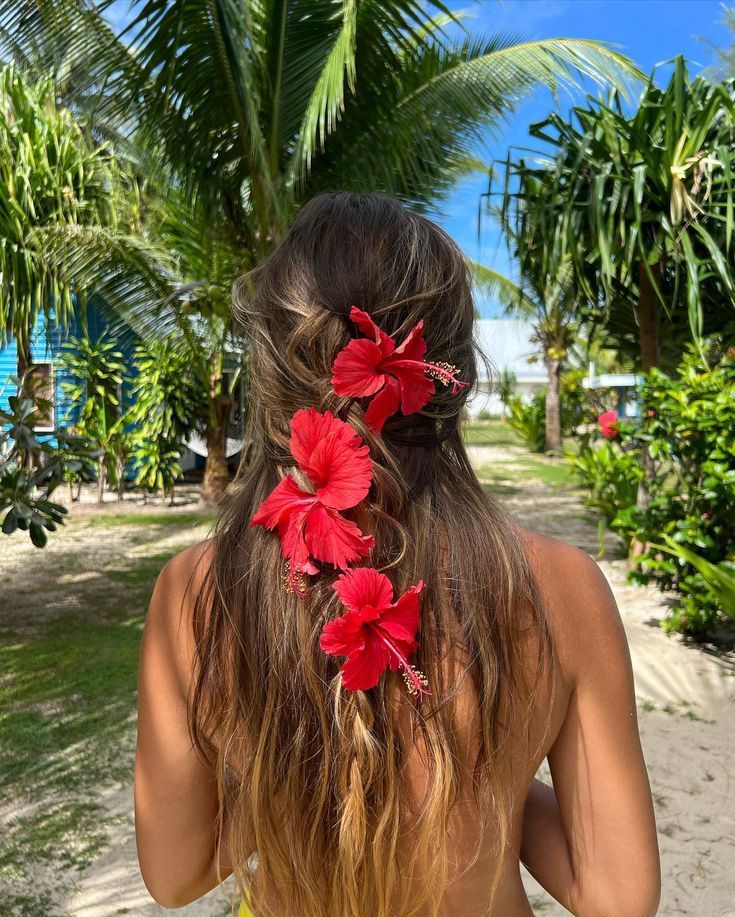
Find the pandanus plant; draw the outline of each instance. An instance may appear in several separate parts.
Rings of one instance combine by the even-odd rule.
[[[624,351],[635,354],[644,371],[676,357],[686,341],[717,330],[735,318],[735,277],[732,269],[735,240],[735,80],[716,85],[701,77],[690,79],[683,58],[677,58],[668,86],[662,88],[650,78],[632,115],[625,112],[620,95],[614,91],[608,102],[590,98],[586,106],[575,107],[567,119],[556,113],[531,128],[531,134],[548,145],[540,158],[506,162],[504,207],[526,206],[528,189],[534,181],[545,219],[545,245],[571,259],[587,313],[605,321],[608,335]]]
[[[73,233],[73,227],[112,226],[115,220],[111,190],[115,169],[108,150],[90,141],[67,109],[57,106],[55,82],[48,74],[35,81],[11,65],[0,70],[0,347],[9,337],[16,340],[18,379],[28,379],[32,361],[31,340],[38,316],[64,324],[73,316],[82,292],[63,262],[48,259],[44,236],[49,232]]]

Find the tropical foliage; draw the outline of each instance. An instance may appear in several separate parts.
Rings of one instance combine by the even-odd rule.
[[[47,257],[46,234],[52,231],[71,238],[80,226],[101,226],[114,224],[113,194],[114,166],[107,150],[91,143],[69,111],[57,106],[55,81],[47,75],[33,82],[18,69],[11,66],[0,69],[0,249],[0,345],[11,335],[18,344],[18,375],[23,378],[31,362],[30,339],[38,311],[62,324],[73,314],[78,296],[83,292],[63,263]]]
[[[174,486],[181,473],[179,462],[185,438],[191,432],[206,425],[208,407],[206,393],[186,354],[177,350],[170,341],[160,341],[141,345],[136,348],[134,366],[136,375],[131,394],[133,407],[128,418],[134,426],[134,442],[132,456],[136,484],[147,493],[161,491],[173,500]]]
[[[652,370],[642,388],[641,399],[646,411],[640,429],[631,434],[645,441],[654,464],[655,473],[646,508],[622,508],[612,523],[616,530],[645,544],[654,543],[665,537],[715,564],[727,561],[735,550],[735,351],[722,351],[713,345],[707,353],[707,364],[693,347],[685,356],[675,376]],[[672,621],[677,627],[691,633],[705,632],[713,628],[724,610],[696,566],[663,557],[650,545],[645,554],[637,558],[634,576],[640,582],[655,582],[662,588],[675,590],[682,595],[682,605]]]
[[[722,585],[729,575],[735,547],[735,351],[712,342],[704,348],[706,363],[699,349],[691,344],[676,372],[670,376],[655,368],[648,373],[639,393],[643,410],[638,423],[618,423],[619,438],[580,449],[579,455],[569,457],[578,478],[589,491],[589,503],[599,511],[628,545],[644,545],[644,551],[632,554],[632,579],[677,592],[681,601],[665,626],[698,636],[714,630],[724,614],[733,615],[733,608],[723,601]],[[637,505],[636,491],[644,473],[637,455],[641,444],[645,443],[652,462],[647,505]]]
[[[580,327],[580,292],[570,258],[561,251],[547,245],[548,238],[554,233],[543,222],[556,216],[545,204],[547,197],[538,187],[535,177],[519,174],[519,189],[513,196],[508,192],[498,213],[504,233],[517,264],[521,279],[519,284],[482,265],[474,265],[475,280],[505,305],[508,312],[529,320],[534,331],[532,338],[542,356],[547,374],[544,452],[561,451],[563,437],[561,380]]]
[[[571,466],[577,479],[587,492],[586,504],[597,511],[607,523],[611,523],[617,515],[621,507],[635,506],[638,488],[643,475],[639,459],[636,451],[624,451],[617,442],[602,441],[596,444],[583,443],[577,452],[567,452],[567,459]]]
[[[39,398],[18,394],[8,396],[8,410],[0,410],[0,514],[3,518],[1,530],[4,535],[11,535],[17,530],[27,532],[35,547],[44,547],[47,541],[47,531],[53,532],[63,522],[68,509],[50,499],[54,491],[70,472],[90,479],[97,451],[88,439],[60,430],[53,441],[36,433],[35,428],[40,413],[48,413],[51,404]],[[19,390],[23,389],[20,380],[10,380],[17,383]]]
[[[681,565],[688,564],[700,574],[703,581],[713,594],[718,605],[728,616],[735,617],[735,554],[731,559],[713,563],[707,560],[700,555],[679,544],[666,535],[663,540],[664,544],[652,544],[650,548],[668,553],[679,559]]]
[[[507,368],[504,368],[498,376],[496,382],[496,389],[502,405],[502,420],[506,419],[508,407],[511,400],[516,391],[518,382],[516,374]]]
[[[536,393],[527,403],[518,393],[512,396],[509,403],[508,425],[519,434],[531,452],[543,452],[546,440],[545,405],[546,396],[544,391]]]
[[[593,446],[583,437],[571,463],[590,492],[590,501],[630,545],[636,580],[678,590],[682,606],[666,625],[699,634],[714,627],[723,610],[701,571],[680,556],[677,560],[651,547],[668,537],[712,564],[726,563],[733,539],[709,501],[731,513],[730,483],[731,460],[725,458],[733,420],[708,387],[714,380],[727,391],[725,360],[709,370],[703,342],[707,335],[731,336],[735,326],[734,232],[735,228],[735,79],[716,84],[701,76],[691,80],[683,59],[676,59],[668,85],[660,87],[654,72],[631,114],[616,90],[606,100],[591,98],[565,118],[558,111],[531,127],[531,134],[546,146],[538,156],[505,160],[500,220],[523,279],[515,295],[517,306],[531,316],[543,316],[554,295],[529,296],[527,290],[540,289],[568,264],[572,268],[569,319],[588,339],[601,328],[605,344],[648,374],[639,399],[646,408],[640,423],[621,426],[621,442]],[[684,362],[674,377],[660,371],[673,372],[685,352]]]
[[[663,363],[674,366],[684,341],[721,330],[735,320],[735,285],[732,272],[735,219],[735,81],[714,85],[701,76],[690,80],[684,61],[678,58],[668,86],[661,89],[652,75],[632,116],[625,113],[620,93],[613,92],[608,103],[591,98],[585,106],[575,107],[568,119],[556,113],[530,128],[533,136],[547,144],[549,152],[536,159],[507,164],[505,191],[521,209],[528,204],[528,188],[538,197],[534,206],[544,210],[537,246],[554,265],[562,256],[571,258],[589,318],[605,322],[608,335],[621,352],[635,354],[644,371]]]
[[[155,0],[132,2],[127,24],[116,34],[101,17],[109,3],[97,5],[86,0],[16,1],[0,4],[0,24],[11,48],[35,48],[48,63],[63,61],[76,67],[71,98],[88,104],[94,99],[94,123],[131,124],[149,148],[157,150],[189,189],[228,216],[244,244],[261,254],[267,251],[301,199],[326,186],[378,189],[429,206],[466,170],[476,142],[536,84],[568,84],[581,73],[600,79],[631,70],[624,57],[597,42],[560,39],[524,43],[488,36],[450,38],[449,25],[459,22],[441,3],[428,7],[413,0],[394,0],[388,3],[314,0],[254,5],[238,2],[207,6]]]
[[[113,340],[103,333],[97,340],[71,337],[65,345],[61,360],[67,379],[61,385],[69,400],[70,416],[66,419],[78,433],[93,441],[99,450],[97,465],[98,502],[102,502],[108,479],[118,487],[118,494],[121,498],[124,481],[124,469],[130,446],[130,437],[126,428],[130,420],[121,403],[123,385],[128,379],[123,355]]]
[[[153,267],[144,257],[154,253],[129,238],[123,246],[103,239],[78,245],[70,259],[67,245],[57,252],[88,282],[112,274],[103,294],[110,304],[148,320],[134,325],[139,335],[152,325],[168,333],[180,325],[171,294],[178,284],[197,285],[196,303],[224,274],[211,263],[193,265],[189,256],[203,226],[225,256],[229,278],[256,265],[272,249],[299,205],[321,189],[384,190],[423,210],[437,205],[459,177],[480,165],[475,152],[488,133],[536,84],[570,85],[581,73],[601,81],[633,72],[625,58],[596,42],[563,39],[521,43],[491,35],[469,37],[446,7],[402,0],[386,3],[320,0],[252,5],[237,1],[210,6],[156,0],[132,3],[127,25],[116,33],[103,17],[109,3],[94,4],[86,0],[0,1],[0,33],[10,53],[33,66],[53,67],[64,75],[65,99],[84,115],[90,130],[117,138],[116,149],[153,183],[174,185],[186,225],[171,263]],[[231,325],[226,317],[210,343],[201,322],[197,324],[197,348],[209,370],[210,412],[206,437],[210,455],[203,493],[215,497],[226,484],[224,445],[232,399],[225,386],[221,342],[230,339]],[[159,251],[169,251],[151,224],[149,242]],[[181,347],[191,347],[194,337],[180,332]],[[128,270],[119,270],[120,258],[128,250]]]

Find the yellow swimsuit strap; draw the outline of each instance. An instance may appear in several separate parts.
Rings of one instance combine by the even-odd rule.
[[[245,898],[241,899],[240,908],[239,907],[238,917],[254,917],[254,916],[249,904],[249,895]]]

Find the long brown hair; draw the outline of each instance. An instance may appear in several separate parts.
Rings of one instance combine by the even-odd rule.
[[[366,427],[361,399],[337,398],[330,383],[333,358],[356,333],[348,312],[356,304],[399,341],[422,318],[430,361],[451,363],[474,386],[477,372],[473,333],[474,310],[467,265],[455,243],[433,223],[382,194],[322,194],[304,207],[267,261],[235,284],[235,305],[251,346],[250,456],[241,466],[210,546],[203,587],[197,593],[194,620],[197,653],[189,722],[195,744],[216,770],[220,801],[219,820],[240,890],[248,886],[255,913],[307,917],[410,917],[427,905],[436,915],[447,883],[448,818],[460,795],[462,750],[457,698],[460,681],[469,678],[477,706],[477,752],[470,771],[478,820],[491,831],[500,864],[490,890],[494,895],[509,842],[511,813],[497,767],[511,721],[538,689],[551,648],[549,632],[518,532],[476,479],[463,444],[460,421],[467,394],[440,389],[422,413],[390,418],[379,437]],[[369,563],[389,574],[398,593],[423,578],[417,666],[428,678],[432,694],[418,706],[403,693],[399,674],[387,672],[373,690],[349,691],[341,688],[340,660],[324,653],[317,642],[324,623],[342,613],[332,589],[334,570],[309,578],[308,596],[302,600],[284,590],[279,537],[249,523],[254,511],[286,472],[300,476],[289,451],[289,422],[296,410],[313,406],[350,422],[370,446],[375,480],[367,500],[351,514],[362,530],[376,535]],[[523,607],[539,636],[538,664],[530,685],[519,659]],[[418,746],[427,776],[425,796],[413,798],[401,776],[408,756]],[[261,868],[253,872],[253,853]]]

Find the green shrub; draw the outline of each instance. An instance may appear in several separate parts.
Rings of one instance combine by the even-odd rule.
[[[564,436],[572,436],[581,425],[593,422],[598,411],[592,405],[590,391],[584,387],[583,382],[587,374],[583,369],[569,369],[562,373],[560,381],[560,389],[562,424],[562,431]]]
[[[707,367],[698,352],[691,347],[673,377],[652,369],[639,392],[644,414],[638,431],[622,427],[623,441],[647,443],[656,471],[649,485],[648,507],[622,506],[611,525],[621,534],[650,547],[638,558],[631,578],[642,583],[654,582],[661,589],[678,591],[682,605],[667,623],[667,628],[698,636],[714,630],[726,611],[717,592],[697,566],[686,559],[687,550],[709,565],[726,564],[735,552],[735,350],[710,353]],[[676,558],[655,547],[662,542],[681,546],[685,551]]]
[[[51,403],[34,393],[31,398],[20,394],[7,396],[7,409],[0,410],[0,529],[3,535],[9,536],[19,530],[27,533],[35,546],[42,549],[47,543],[47,531],[54,532],[58,525],[64,524],[68,509],[50,499],[59,484],[73,474],[87,480],[91,479],[93,463],[100,453],[93,442],[62,428],[56,430],[53,439],[36,432],[35,428],[39,415],[48,415],[52,407]],[[28,388],[19,380],[12,376],[9,382],[21,391]]]
[[[545,391],[540,391],[534,395],[530,402],[524,403],[520,395],[514,395],[509,402],[509,415],[507,421],[509,426],[520,435],[531,452],[543,452],[545,443]]]
[[[165,496],[169,495],[173,503],[173,491],[176,481],[181,477],[181,468],[179,463],[180,453],[164,440],[148,440],[138,437],[135,442],[132,456],[136,469],[136,483],[146,494],[160,492]]]
[[[204,393],[187,355],[177,350],[172,339],[137,345],[135,355],[135,366],[137,373],[133,389],[135,402],[131,415],[136,424],[132,454],[135,472],[135,482],[146,494],[159,491],[173,502],[175,482],[181,477],[180,459],[186,437],[200,425],[207,408]]]
[[[664,544],[651,544],[651,548],[672,555],[677,558],[681,564],[690,564],[699,573],[704,584],[712,593],[720,607],[728,616],[735,618],[735,555],[730,559],[714,564],[668,537],[664,537]],[[685,606],[676,611],[674,618],[679,630],[683,624],[689,626],[689,616]]]
[[[604,441],[596,445],[583,445],[578,454],[567,454],[567,458],[578,481],[588,490],[587,505],[599,511],[609,524],[613,521],[622,507],[626,508],[635,504],[639,484],[643,475],[639,457],[635,451],[625,451],[616,443]]]
[[[735,615],[728,592],[722,585],[732,574],[735,551],[735,349],[724,351],[710,344],[706,362],[699,350],[690,347],[673,377],[655,369],[648,374],[638,393],[643,415],[637,424],[619,423],[620,436],[614,441],[591,443],[583,437],[578,455],[566,455],[576,476],[589,492],[587,503],[597,509],[625,542],[643,544],[645,552],[635,557],[630,579],[642,584],[653,583],[661,589],[678,593],[679,604],[664,624],[665,629],[700,637],[715,630],[725,615]],[[646,480],[647,506],[636,506],[638,486],[644,476],[640,456],[642,446],[646,445],[653,463],[653,476]]]

